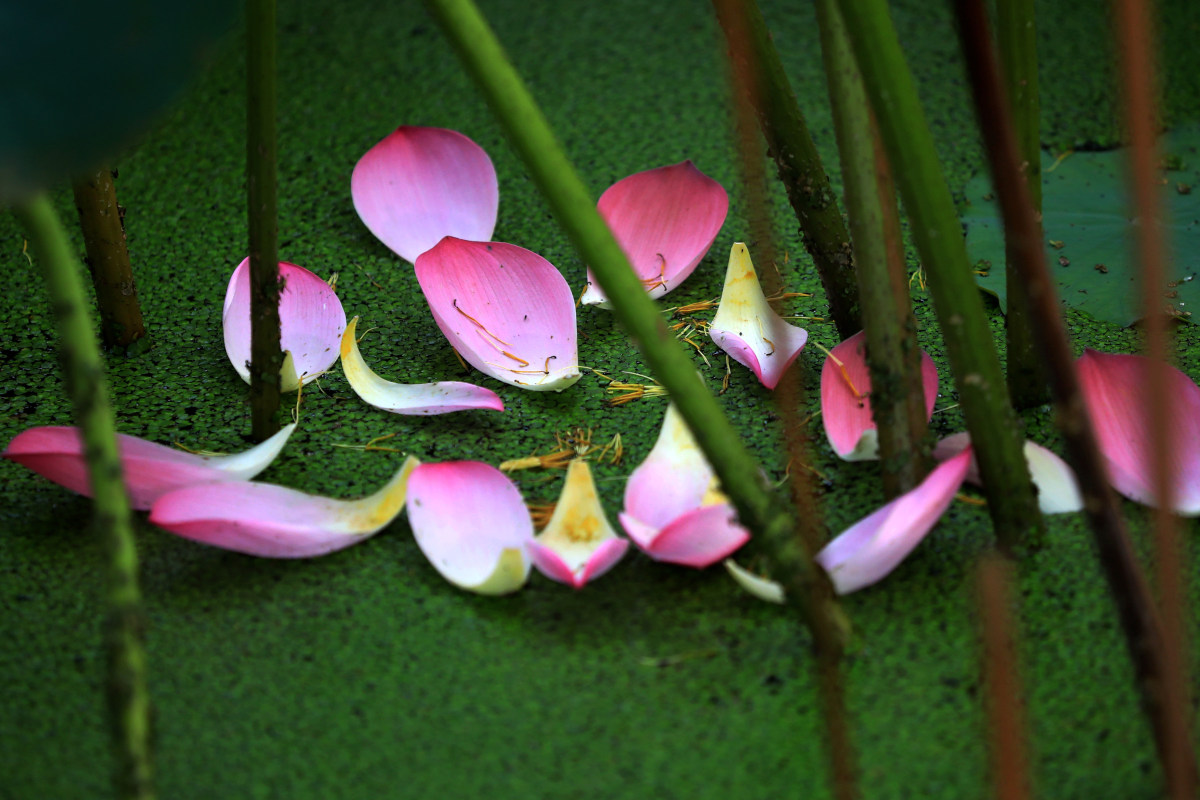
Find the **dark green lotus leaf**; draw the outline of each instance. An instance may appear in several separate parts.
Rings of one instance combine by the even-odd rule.
[[[173,0],[164,3],[145,0],[41,0],[0,3],[0,206],[14,202],[51,183],[99,166],[132,140],[179,91],[200,64],[207,50],[232,25],[238,5],[231,0]]]
[[[1043,208],[1047,261],[1063,302],[1101,320],[1128,327],[1142,316],[1141,296],[1134,260],[1133,222],[1125,183],[1126,151],[1075,152],[1057,162],[1043,153]],[[1169,240],[1166,284],[1157,288],[1164,311],[1187,321],[1200,322],[1200,280],[1194,280],[1200,270],[1200,127],[1192,126],[1169,133],[1162,141],[1162,168],[1156,177],[1162,185],[1165,214],[1164,234]],[[977,271],[987,273],[978,277],[980,287],[999,297],[1003,309],[1006,297],[1003,228],[987,174],[974,178],[963,190],[969,206],[962,218],[966,229],[968,251]]]

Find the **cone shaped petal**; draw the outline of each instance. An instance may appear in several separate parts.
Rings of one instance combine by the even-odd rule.
[[[562,493],[547,526],[528,547],[530,555],[539,571],[554,580],[579,588],[608,571],[624,555],[629,542],[618,537],[611,527],[604,513],[587,462],[577,459],[570,463]]]

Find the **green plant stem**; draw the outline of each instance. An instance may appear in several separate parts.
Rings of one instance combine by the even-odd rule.
[[[732,25],[745,26],[750,46],[741,50],[729,47],[730,58],[737,60],[734,66],[753,76],[754,93],[751,98],[763,134],[799,223],[802,241],[813,259],[825,291],[831,315],[841,338],[847,338],[863,329],[849,237],[837,201],[761,13],[754,0],[737,0],[733,2],[714,0],[713,4],[728,44]]]
[[[73,181],[73,193],[87,252],[85,262],[91,275],[96,294],[102,343],[107,348],[133,353],[144,349],[148,343],[144,338],[146,333],[127,248],[122,211],[117,202],[112,171],[106,167],[93,174]]]
[[[103,542],[106,605],[104,635],[107,670],[106,689],[112,741],[118,762],[114,777],[117,798],[124,800],[149,800],[154,797],[152,753],[152,713],[147,685],[143,611],[138,581],[138,558],[131,525],[129,501],[123,480],[114,424],[103,375],[102,362],[72,246],[49,200],[42,194],[14,209],[18,218],[27,230],[37,259],[41,262],[52,308],[57,316],[66,385],[80,430],[94,502],[95,526]]]
[[[1031,200],[1038,219],[1038,239],[1041,240],[1041,214],[1040,107],[1038,79],[1035,0],[1003,0],[996,4],[997,44],[1004,81],[1016,131],[1023,175],[1029,186]],[[1030,303],[1025,286],[1015,265],[1016,247],[1006,231],[1006,307],[1007,381],[1012,402],[1017,409],[1031,408],[1050,402],[1050,393],[1045,367],[1030,322]]]
[[[855,21],[847,29],[891,163],[905,165],[897,175],[900,192],[911,221],[914,240],[929,278],[929,285],[988,502],[988,507],[1000,546],[1010,551],[1040,538],[1044,529],[1024,457],[1022,431],[1011,405],[978,288],[974,282],[954,204],[940,169],[929,127],[884,0],[838,0],[844,19]]]
[[[782,502],[766,485],[763,474],[709,391],[697,388],[695,368],[658,313],[550,129],[549,125],[474,3],[469,0],[425,0],[428,7],[492,109],[556,217],[612,302],[614,315],[638,346],[656,377],[668,391],[717,474],[722,488],[736,506],[740,521],[756,533],[772,555],[776,573],[813,632],[816,645],[840,653],[848,633],[847,624],[834,598],[816,607],[808,602],[814,581],[828,581],[795,533],[795,524]]]
[[[276,0],[247,0],[247,183],[251,301],[251,340],[250,389],[252,413],[252,436],[260,442],[279,430],[278,412],[281,400],[280,371],[284,358],[280,342],[276,160]]]
[[[921,354],[905,276],[894,187],[850,44],[835,0],[817,0],[817,17],[848,208],[871,381],[870,403],[877,430],[885,494],[891,499],[917,486],[928,473],[927,418],[921,367]]]

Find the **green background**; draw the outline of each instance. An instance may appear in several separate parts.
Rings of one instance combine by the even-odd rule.
[[[205,547],[154,529],[138,519],[163,798],[585,797],[827,797],[822,737],[808,637],[792,614],[744,595],[719,568],[701,573],[632,555],[580,593],[538,577],[512,598],[479,598],[448,586],[420,555],[403,518],[363,545],[311,562],[269,562]],[[501,178],[498,237],[547,256],[578,290],[585,279],[580,263],[431,21],[417,3],[282,3],[279,28],[280,256],[324,275],[336,270],[347,314],[362,314],[363,356],[387,379],[414,382],[463,377],[421,298],[412,270],[370,235],[352,210],[348,177],[358,157],[400,123],[460,129],[490,152]],[[233,33],[207,71],[120,165],[118,186],[153,349],[137,358],[108,361],[119,431],[211,450],[243,450],[250,423],[245,388],[224,355],[219,318],[226,281],[245,251],[242,39]],[[664,306],[718,296],[730,245],[746,236],[718,37],[708,4],[696,2],[484,2],[483,7],[595,195],[625,174],[687,159],[731,190],[732,212],[709,257]],[[972,573],[991,532],[983,509],[958,502],[911,558],[883,583],[845,599],[856,637],[846,668],[861,780],[867,797],[984,797],[988,788]],[[103,797],[110,779],[99,645],[99,558],[85,501],[7,461],[0,466],[0,799]],[[1048,545],[1020,566],[1022,657],[1036,786],[1045,798],[1158,797],[1161,779],[1114,611],[1080,516],[1051,518]],[[555,431],[590,426],[597,442],[622,434],[627,460],[595,468],[613,522],[627,474],[648,453],[665,407],[661,398],[608,409],[602,381],[590,374],[564,394],[521,393],[474,375],[502,395],[509,410],[406,419],[364,406],[336,370],[304,397],[300,430],[262,480],[344,498],[375,490],[399,465],[401,454],[340,448],[383,435],[424,459],[504,460],[553,449]],[[1117,141],[1109,19],[1090,2],[1041,4],[1043,140],[1052,149]],[[42,281],[22,254],[22,231],[0,216],[0,261],[7,279],[0,300],[0,442],[33,425],[70,423]],[[893,9],[955,194],[983,167],[955,39],[944,5],[907,0]],[[815,26],[808,4],[778,4],[764,10],[827,165],[837,164]],[[1199,12],[1191,0],[1164,3],[1165,123],[1200,118]],[[827,529],[838,532],[882,502],[877,465],[836,462],[818,426],[811,433]],[[738,365],[722,402],[774,478],[783,475],[769,393]],[[610,374],[645,368],[605,311],[580,309],[580,363]],[[943,368],[935,433],[962,430],[927,294],[915,293],[923,344]],[[778,191],[775,225],[790,258],[779,266],[789,289],[819,292],[819,284]],[[1133,352],[1137,334],[1069,311],[1075,346]],[[562,473],[523,473],[520,483],[529,502],[553,501]],[[1179,329],[1178,364],[1200,378],[1196,325]],[[1031,437],[1057,449],[1048,409],[1024,415]],[[810,345],[799,359],[814,411],[821,354]],[[831,324],[808,321],[812,342],[836,344]],[[696,360],[712,386],[720,383],[724,359]],[[822,315],[820,295],[793,301],[794,314]],[[1147,515],[1126,504],[1140,544]],[[73,222],[69,191],[55,195],[65,220]]]

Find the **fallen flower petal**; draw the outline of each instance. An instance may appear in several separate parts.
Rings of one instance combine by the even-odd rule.
[[[866,340],[863,332],[859,332],[835,346],[823,365],[821,377],[821,415],[827,437],[835,453],[845,461],[878,460],[878,435],[870,403],[871,382],[865,355]],[[938,378],[936,368],[931,358],[921,351],[922,379],[928,420],[931,416],[936,401]]]
[[[1072,469],[1053,452],[1029,440],[1024,443],[1023,451],[1037,493],[1039,508],[1043,514],[1069,513],[1082,510],[1083,500]],[[964,432],[944,437],[935,447],[933,455],[937,461],[943,461],[957,454],[970,444],[970,435]],[[965,481],[978,486],[982,485],[976,460],[972,457]]]
[[[296,426],[290,423],[265,441],[242,453],[224,456],[200,456],[124,434],[116,434],[124,479],[133,509],[147,511],[162,494],[185,487],[221,481],[242,481],[251,479],[267,467],[283,448]],[[45,426],[27,429],[13,438],[0,456],[21,464],[70,490],[91,498],[91,486],[78,428],[71,426]]]
[[[784,373],[796,358],[807,341],[807,331],[783,321],[767,302],[745,244],[740,242],[733,245],[723,291],[717,312],[709,328],[710,335],[715,343],[735,360],[752,370],[767,389],[774,389]]]
[[[437,325],[462,357],[477,369],[505,383],[527,389],[561,391],[580,379],[576,341],[575,301],[564,278],[550,262],[535,253],[511,244],[465,241],[448,236],[416,260],[416,275]]]
[[[727,502],[694,509],[677,517],[661,528],[654,528],[625,513],[619,515],[620,522],[633,542],[655,560],[703,569],[726,558],[749,540],[749,533],[737,521],[736,511]]]
[[[785,603],[785,594],[782,586],[773,580],[754,574],[743,568],[731,559],[725,559],[724,565],[731,576],[745,591],[762,600],[781,605]]]
[[[518,489],[510,479],[492,466],[478,462],[463,461],[420,465],[410,477],[407,504],[409,520],[416,542],[435,569],[447,580],[458,587],[481,594],[498,595],[514,592],[526,583],[530,569],[526,546],[533,538],[533,525]]]
[[[356,211],[368,229],[390,249],[411,263],[447,235],[474,241],[490,241],[497,219],[499,192],[495,169],[485,151],[463,134],[441,128],[401,126],[369,150],[358,162],[352,174],[351,193]]]
[[[547,527],[527,547],[537,569],[551,579],[579,588],[611,569],[627,550],[629,542],[618,537],[609,524],[602,507],[587,462],[579,459],[570,463],[562,492]]]
[[[346,324],[346,317],[341,302],[329,284],[307,269],[287,262],[279,262],[280,292],[279,310],[281,330],[280,347],[290,354],[291,360],[281,371],[281,392],[296,391],[302,383],[307,383],[329,369],[337,359],[339,341]],[[227,288],[222,319],[225,349],[232,365],[245,382],[250,382],[249,364],[251,357],[250,285],[249,258],[235,269]]]
[[[657,298],[674,289],[693,271],[711,247],[728,213],[728,196],[721,185],[704,174],[689,160],[678,164],[649,170],[626,177],[607,189],[598,200],[598,211],[608,224],[636,274],[646,287],[651,298]],[[610,306],[589,269],[587,286],[579,301],[585,305]]]
[[[482,409],[504,411],[503,401],[495,393],[485,388],[462,382],[438,382],[423,384],[402,384],[386,381],[371,370],[362,357],[357,344],[356,335],[357,316],[348,325],[342,337],[341,348],[342,369],[351,387],[361,399],[373,406],[403,415],[434,415],[457,411]]]
[[[357,544],[387,526],[403,510],[408,476],[420,462],[410,456],[383,489],[363,499],[349,501],[308,494],[289,488],[257,482],[217,483],[185,488],[162,495],[151,508],[149,522],[180,536],[224,549],[267,558],[305,558],[319,556]]]
[[[1099,447],[1106,458],[1111,485],[1124,496],[1150,506],[1156,506],[1156,492],[1153,483],[1153,444],[1145,413],[1154,401],[1146,395],[1147,358],[1137,355],[1109,354],[1087,349],[1076,362],[1081,390],[1095,429]],[[1172,489],[1173,511],[1186,516],[1200,515],[1200,388],[1184,373],[1168,365],[1166,369],[1166,391],[1172,399],[1170,474],[1175,478]]]

